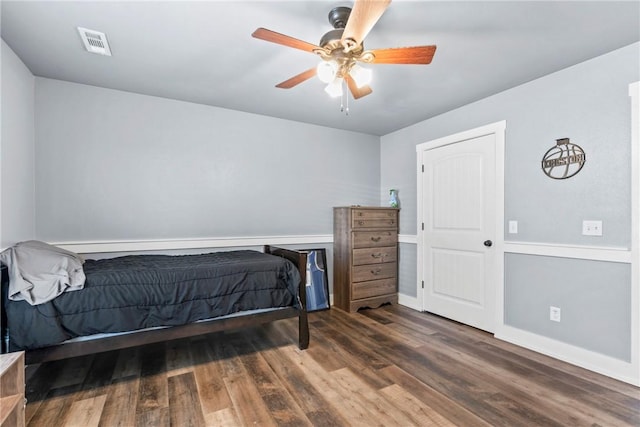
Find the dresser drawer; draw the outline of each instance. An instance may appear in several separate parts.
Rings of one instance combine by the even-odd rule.
[[[397,216],[398,212],[394,210],[376,210],[354,209],[352,215],[352,229],[367,228],[397,228],[398,224]]]
[[[358,282],[389,278],[395,278],[397,273],[397,263],[392,263],[378,264],[354,266],[352,270],[352,282]]]
[[[352,286],[352,296],[353,300],[373,297],[397,292],[397,283],[395,277],[390,279],[385,279],[354,283]]]
[[[397,261],[397,246],[392,246],[390,247],[374,247],[358,249],[354,249],[352,258],[353,260],[353,265],[379,264]]]
[[[395,246],[397,243],[397,232],[393,231],[358,231],[352,233],[353,244],[353,248],[363,248],[376,247]]]

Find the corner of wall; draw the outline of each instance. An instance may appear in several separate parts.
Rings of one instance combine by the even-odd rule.
[[[35,77],[27,67],[3,39],[1,45],[0,76],[2,88],[0,103],[0,136],[0,150],[2,154],[0,158],[0,248],[8,247],[19,241],[35,238],[35,81]],[[10,180],[12,185],[8,186]]]

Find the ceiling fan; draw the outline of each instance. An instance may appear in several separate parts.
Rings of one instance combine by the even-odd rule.
[[[366,50],[364,48],[363,41],[389,5],[392,0],[355,0],[353,8],[345,7],[334,7],[329,14],[329,21],[334,28],[322,37],[318,46],[313,44],[260,27],[251,35],[255,38],[317,54],[323,59],[320,64],[276,85],[277,88],[289,89],[317,75],[324,82],[328,84],[325,90],[332,96],[341,96],[343,82],[356,100],[373,92],[368,85],[371,77],[371,70],[361,67],[357,62],[377,64],[430,64],[436,49],[436,45]]]

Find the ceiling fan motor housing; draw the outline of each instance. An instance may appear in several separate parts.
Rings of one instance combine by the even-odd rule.
[[[340,47],[340,43],[343,33],[351,12],[351,8],[347,7],[335,7],[328,13],[328,19],[334,29],[324,34],[320,40],[319,46],[320,46],[326,49],[332,50]]]
[[[343,55],[339,52],[344,50],[344,46],[342,42],[343,33],[352,9],[348,7],[334,7],[329,13],[328,18],[334,29],[329,31],[323,35],[318,45],[327,51],[325,52],[315,52],[322,56],[324,60],[330,60],[345,61],[361,54],[364,49],[363,43],[351,49],[352,55]]]
[[[319,46],[331,50],[341,46],[340,42],[344,31],[344,29],[335,29],[330,31],[323,35],[320,41]]]
[[[347,7],[335,7],[329,12],[328,19],[332,26],[336,29],[343,29],[346,25],[351,12],[351,8]]]

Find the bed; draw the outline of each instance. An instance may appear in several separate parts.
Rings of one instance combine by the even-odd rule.
[[[26,363],[31,364],[164,341],[259,324],[292,317],[298,317],[298,345],[302,350],[309,346],[305,285],[307,252],[264,246],[264,252],[245,250],[192,255],[133,255],[101,260],[85,260],[83,268],[86,279],[83,289],[62,293],[51,300],[37,305],[9,299],[9,283],[7,269],[3,267],[2,294],[2,334],[3,352],[26,350]]]

